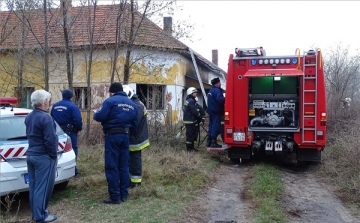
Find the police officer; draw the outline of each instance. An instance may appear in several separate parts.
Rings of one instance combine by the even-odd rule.
[[[62,92],[62,99],[53,105],[51,111],[51,115],[54,119],[60,126],[66,134],[70,136],[72,144],[73,149],[77,159],[78,155],[78,147],[77,136],[78,132],[82,130],[82,126],[83,126],[81,114],[79,108],[70,100],[73,96],[73,92],[69,89],[64,89]],[[77,167],[75,167],[75,178],[81,177]]]
[[[109,91],[112,95],[102,103],[101,109],[95,112],[93,118],[96,121],[101,122],[105,136],[105,173],[108,184],[108,188],[109,198],[105,199],[103,202],[107,204],[118,204],[122,202],[125,202],[128,196],[129,183],[130,179],[129,174],[129,136],[130,128],[136,128],[137,124],[137,117],[138,113],[136,104],[129,99],[123,90],[123,86],[118,82],[115,82],[110,85]]]
[[[220,79],[218,77],[211,80],[212,87],[209,92],[207,97],[208,101],[209,124],[208,137],[208,141],[207,145],[208,147],[217,148],[221,148],[222,146],[218,144],[217,143],[217,136],[222,133],[221,132],[222,125],[221,124],[222,118],[224,114],[224,109],[225,99],[223,95],[223,91],[221,87]]]
[[[185,101],[184,104],[183,110],[184,114],[183,119],[183,123],[185,124],[186,134],[186,147],[188,152],[194,151],[198,151],[194,148],[194,144],[196,140],[197,136],[197,131],[199,123],[199,120],[204,121],[202,118],[200,111],[198,107],[195,99],[197,94],[197,89],[193,87],[189,87],[187,90],[187,96]]]
[[[133,89],[127,85],[123,86],[124,91],[127,95],[137,106],[138,112],[138,116],[137,118],[138,122],[138,126],[130,132],[130,140],[129,151],[130,160],[129,164],[130,182],[130,188],[132,188],[140,186],[142,182],[142,155],[141,151],[146,148],[151,144],[149,142],[148,131],[147,110],[144,104],[140,100]]]

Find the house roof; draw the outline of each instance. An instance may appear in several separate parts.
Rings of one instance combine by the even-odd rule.
[[[96,46],[103,46],[114,45],[116,42],[116,33],[117,21],[120,5],[98,5],[94,14],[93,7],[69,7],[68,20],[70,31],[69,39],[71,48],[80,48],[90,46],[90,31],[93,30],[93,44]],[[0,51],[18,49],[23,36],[25,36],[25,48],[36,48],[44,46],[45,40],[44,18],[42,10],[33,10],[22,13],[20,11],[14,12],[4,11],[0,12],[0,23],[3,24],[0,36]],[[134,41],[134,45],[169,50],[179,51],[185,56],[190,57],[188,45],[187,46],[169,34],[150,20],[145,17]],[[63,17],[61,8],[51,9],[48,15],[48,42],[50,47],[60,49],[64,49],[65,44],[63,32]],[[127,6],[124,10],[128,13],[123,13],[119,23],[120,31],[120,41],[122,45],[128,44],[131,22],[130,14]],[[193,52],[196,60],[211,70],[221,73],[225,73],[223,70],[203,57],[199,53]],[[135,15],[135,24],[139,24],[142,18],[142,14],[138,12]],[[28,21],[25,30],[22,21]]]

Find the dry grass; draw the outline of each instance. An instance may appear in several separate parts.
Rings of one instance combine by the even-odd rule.
[[[93,134],[91,141],[92,145],[81,143],[79,147],[78,168],[84,177],[71,180],[66,190],[54,192],[49,207],[52,213],[58,214],[58,222],[124,222],[128,223],[135,222],[172,222],[181,218],[180,214],[185,209],[187,204],[197,196],[205,185],[213,179],[213,173],[218,163],[217,155],[207,153],[204,146],[199,153],[186,153],[184,139],[175,140],[177,129],[162,134],[162,140],[158,142],[151,140],[151,146],[143,151],[143,182],[141,187],[130,190],[129,199],[122,205],[105,205],[101,201],[108,196],[107,187],[104,171],[104,150],[102,142],[102,134]],[[31,216],[29,206],[21,206],[19,213],[11,212],[8,218],[0,217],[0,222],[29,221]],[[91,128],[93,133],[101,131],[101,125],[96,125]]]
[[[353,207],[360,209],[360,151],[359,147],[360,143],[359,131],[360,127],[360,120],[346,119],[338,120],[331,123],[328,127],[328,133],[327,137],[328,141],[327,146],[323,154],[323,162],[320,168],[319,174],[327,181],[331,183],[337,194],[345,201],[353,205]]]

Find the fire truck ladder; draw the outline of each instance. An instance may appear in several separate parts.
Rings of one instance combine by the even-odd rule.
[[[308,61],[312,54],[309,54],[309,52],[304,52],[303,59],[303,70],[304,74],[303,79],[302,108],[302,143],[316,143],[316,135],[317,131],[316,127],[317,119],[317,85],[318,65],[318,61],[319,51],[317,50],[313,52],[315,56],[315,64],[312,60]]]

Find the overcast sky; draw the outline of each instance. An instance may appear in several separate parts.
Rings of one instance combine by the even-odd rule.
[[[174,20],[188,18],[190,23],[195,24],[194,35],[191,42],[190,40],[181,40],[188,46],[206,58],[211,61],[211,53],[213,49],[217,49],[219,53],[219,66],[226,71],[229,54],[234,53],[235,48],[246,48],[263,46],[266,49],[267,55],[294,55],[296,48],[300,48],[301,53],[309,49],[314,46],[322,49],[323,53],[329,52],[329,48],[337,46],[340,42],[344,47],[350,46],[351,52],[355,53],[357,49],[360,49],[360,32],[359,28],[360,16],[360,1],[179,1],[179,5],[183,5],[183,10],[174,12]]]

